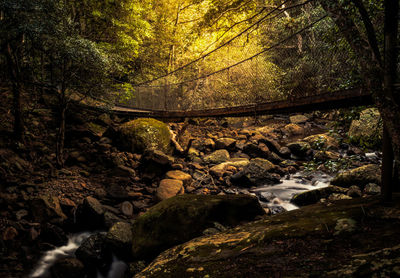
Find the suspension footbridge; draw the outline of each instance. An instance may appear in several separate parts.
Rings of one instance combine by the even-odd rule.
[[[274,8],[262,8],[249,18],[247,26],[230,38],[220,38],[221,42],[210,51],[188,62],[179,64],[165,73],[140,82],[134,82],[129,84],[132,89],[131,98],[123,102],[118,100],[112,101],[107,109],[119,115],[138,117],[171,118],[206,117],[227,117],[254,116],[266,114],[301,112],[373,104],[372,95],[358,84],[352,84],[351,72],[355,66],[354,60],[344,46],[332,46],[332,38],[340,39],[340,32],[335,29],[335,25],[315,0],[298,1],[286,0]],[[87,107],[93,109],[105,109],[101,105],[96,107]],[[247,43],[251,38],[257,43]],[[228,53],[236,53],[233,57],[229,57]],[[268,36],[274,39],[265,40]]]

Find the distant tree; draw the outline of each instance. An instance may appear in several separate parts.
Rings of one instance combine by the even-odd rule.
[[[88,97],[101,97],[116,92],[120,93],[123,88],[127,88],[121,80],[129,71],[129,66],[132,60],[136,56],[143,37],[147,36],[149,27],[142,15],[143,8],[140,2],[135,0],[113,1],[106,2],[94,0],[85,2],[62,0],[0,0],[1,21],[0,38],[1,56],[5,57],[8,80],[12,83],[14,103],[14,114],[15,118],[14,131],[16,138],[23,139],[23,127],[21,103],[21,87],[40,86],[57,99],[60,122],[57,137],[56,157],[58,166],[62,167],[64,162],[64,153],[65,121],[66,111],[71,102],[78,101]]]
[[[29,48],[32,46],[29,42],[33,29],[31,23],[36,20],[29,16],[36,7],[36,1],[20,1],[0,0],[0,53],[5,63],[2,68],[6,71],[5,78],[10,84],[12,89],[13,103],[14,127],[14,136],[17,141],[22,141],[24,132],[23,109],[21,99],[21,91],[24,83],[28,77],[28,73],[31,67],[28,57]]]

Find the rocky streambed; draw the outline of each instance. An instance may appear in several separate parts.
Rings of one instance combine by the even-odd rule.
[[[31,161],[34,155],[3,148],[0,152],[1,171],[4,185],[1,189],[1,250],[3,257],[0,268],[5,277],[21,277],[31,273],[42,256],[53,249],[52,258],[62,249],[54,246],[69,246],[67,234],[83,231],[102,230],[106,233],[92,233],[73,254],[62,251],[68,256],[53,264],[47,273],[55,277],[67,277],[71,273],[92,277],[106,277],[116,262],[124,261],[128,266],[125,275],[132,276],[139,272],[163,251],[201,236],[211,236],[217,233],[229,233],[234,227],[261,217],[283,213],[302,206],[318,203],[329,206],[337,200],[362,198],[379,194],[379,153],[369,154],[344,139],[343,134],[329,132],[329,120],[319,120],[310,115],[267,117],[262,124],[245,126],[240,122],[229,119],[223,122],[209,119],[167,125],[153,119],[130,121],[106,115],[85,115],[85,120],[77,119],[79,112],[69,118],[71,127],[68,132],[67,156],[65,169],[54,169],[54,154],[43,146],[37,146],[42,154]]]

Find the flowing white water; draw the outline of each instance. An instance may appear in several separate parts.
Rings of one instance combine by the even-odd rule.
[[[299,208],[290,202],[290,201],[294,195],[300,193],[329,186],[329,182],[331,177],[324,174],[315,174],[313,179],[309,180],[302,178],[302,173],[298,173],[293,175],[288,179],[283,179],[281,184],[273,185],[268,185],[256,188],[250,191],[254,193],[259,196],[262,206],[271,208],[273,210],[279,209],[281,207],[288,211],[293,210]]]
[[[62,246],[46,252],[30,275],[29,278],[45,278],[50,277],[49,271],[56,261],[63,258],[70,257],[74,256],[75,251],[77,250],[84,240],[88,238],[93,233],[86,232],[75,234],[70,236],[66,245]],[[113,255],[113,260],[111,264],[110,269],[105,277],[98,273],[96,278],[122,278],[128,266],[123,262]]]
[[[32,278],[43,278],[49,276],[49,270],[54,263],[58,260],[62,258],[73,256],[75,251],[85,239],[89,237],[92,233],[85,232],[83,233],[75,234],[69,237],[67,244],[65,245],[46,252],[46,253],[40,260],[37,266],[32,272],[29,277]]]
[[[97,275],[97,278],[123,278],[126,270],[127,270],[127,265],[122,261],[117,258],[118,257],[113,256],[113,261],[111,265],[110,269],[106,277],[102,276],[99,272]]]

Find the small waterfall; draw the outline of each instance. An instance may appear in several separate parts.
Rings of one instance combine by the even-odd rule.
[[[70,236],[66,245],[62,246],[46,252],[44,256],[40,259],[38,264],[28,277],[30,278],[45,278],[50,277],[49,271],[56,261],[63,258],[74,256],[75,251],[79,248],[83,241],[94,233],[84,232],[83,233],[75,234]],[[124,274],[128,267],[124,262],[120,260],[115,256],[113,256],[113,259],[106,277],[98,273],[96,278],[123,278]]]
[[[49,270],[54,263],[58,260],[62,258],[73,256],[75,251],[85,239],[89,237],[92,234],[88,232],[82,232],[84,233],[75,234],[70,236],[66,245],[62,246],[46,252],[46,253],[40,260],[37,266],[32,272],[29,277],[32,278],[43,278],[49,276]]]
[[[255,193],[259,197],[261,205],[263,206],[279,212],[279,207],[281,207],[287,211],[297,209],[299,208],[290,202],[290,201],[294,195],[300,193],[316,189],[324,188],[329,186],[329,182],[333,178],[323,173],[314,173],[313,179],[309,180],[303,178],[303,173],[299,172],[299,173],[292,175],[287,179],[283,179],[281,183],[276,185],[268,185],[259,187],[251,190],[250,192]]]

